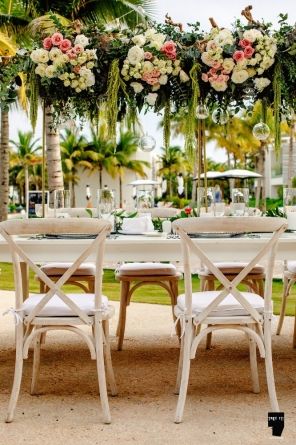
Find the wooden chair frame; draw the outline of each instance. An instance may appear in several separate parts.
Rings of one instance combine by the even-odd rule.
[[[295,284],[296,280],[296,273],[290,272],[289,270],[285,270],[284,272],[283,287],[283,294],[281,307],[279,319],[276,334],[280,335],[282,327],[284,320],[286,310],[287,300],[289,296],[292,286]],[[296,304],[295,307],[295,316],[294,323],[293,344],[293,348],[296,348]]]
[[[108,334],[108,320],[113,314],[113,307],[103,308],[102,303],[102,289],[103,257],[105,240],[112,227],[108,221],[86,218],[68,220],[58,219],[19,220],[7,221],[0,223],[0,233],[7,242],[12,255],[15,285],[15,311],[19,320],[16,324],[16,357],[14,378],[6,422],[12,422],[19,394],[22,376],[23,360],[27,358],[30,344],[35,340],[34,349],[33,370],[31,388],[31,394],[36,394],[37,388],[37,381],[40,363],[40,351],[41,337],[49,330],[66,330],[74,332],[82,337],[88,345],[92,359],[96,360],[100,395],[104,421],[109,424],[111,420],[107,391],[105,371],[105,361],[107,375],[110,385],[112,395],[117,395],[117,390],[112,365],[109,339]],[[96,238],[85,248],[76,260],[60,278],[55,282],[48,277],[30,258],[17,243],[12,235],[30,235],[42,233],[51,233],[55,234],[72,233],[97,234]],[[96,254],[96,268],[94,304],[94,315],[89,315],[78,306],[60,289],[73,273],[89,256],[94,250]],[[22,312],[23,296],[21,262],[26,263],[45,284],[48,290],[38,303],[26,317]],[[41,311],[55,294],[77,315],[68,317],[53,317],[39,316]],[[78,328],[78,325],[86,325],[91,327],[90,335]]]
[[[198,345],[203,338],[213,331],[220,329],[235,329],[245,332],[249,340],[251,374],[254,392],[259,393],[259,383],[257,365],[256,346],[258,346],[261,358],[265,358],[266,376],[271,407],[271,411],[278,412],[279,408],[275,387],[272,360],[271,335],[272,303],[271,299],[272,291],[272,276],[278,239],[288,226],[286,220],[281,218],[236,217],[208,218],[191,218],[178,220],[173,223],[174,228],[180,236],[184,268],[185,292],[185,310],[179,314],[183,330],[177,379],[176,392],[179,396],[175,416],[175,422],[179,424],[182,420],[186,398],[190,369],[190,360],[195,357]],[[232,233],[237,232],[273,232],[271,238],[264,242],[261,249],[240,273],[230,280],[215,266],[198,244],[198,240],[193,241],[187,234],[210,232],[215,233],[220,231]],[[194,315],[192,311],[192,284],[190,258],[192,254],[198,257],[220,282],[223,287],[215,299],[198,315]],[[264,298],[264,311],[263,315],[254,309],[237,287],[259,261],[268,254]],[[230,293],[244,308],[249,315],[243,316],[215,317],[209,315],[225,298]],[[200,330],[202,324],[208,325],[205,329]]]

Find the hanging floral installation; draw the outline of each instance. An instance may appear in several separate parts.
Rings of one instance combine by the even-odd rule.
[[[140,25],[134,30],[102,28],[93,26],[83,27],[80,23],[64,26],[55,15],[50,15],[54,26],[54,31],[36,36],[33,48],[21,49],[8,64],[1,64],[0,75],[6,82],[11,72],[10,86],[14,85],[14,67],[26,74],[32,124],[36,122],[39,99],[52,105],[54,110],[54,124],[58,125],[61,121],[78,116],[82,118],[96,118],[103,102],[107,104],[106,110],[111,140],[116,140],[116,122],[126,114],[135,116],[138,111],[151,110],[164,113],[164,145],[168,146],[170,142],[170,115],[180,111],[186,115],[186,137],[185,146],[188,152],[194,148],[196,135],[196,118],[203,120],[212,112],[214,123],[224,124],[227,119],[244,108],[251,110],[257,100],[261,100],[265,107],[273,107],[275,123],[275,146],[280,146],[280,121],[284,116],[287,120],[295,109],[296,73],[296,28],[287,22],[287,15],[279,14],[279,30],[272,30],[269,24],[257,22],[252,17],[250,6],[241,11],[247,23],[236,20],[231,29],[220,27],[210,18],[212,28],[207,32],[201,31],[198,23],[189,25],[188,30],[184,31],[181,24],[175,23],[167,16],[164,24],[150,23],[147,29]],[[1,103],[5,103],[6,87],[2,89]]]

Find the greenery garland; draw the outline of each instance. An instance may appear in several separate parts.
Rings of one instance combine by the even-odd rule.
[[[185,138],[185,151],[188,156],[192,158],[194,150],[195,140],[195,131],[196,115],[196,111],[198,100],[200,94],[200,90],[198,80],[198,73],[200,72],[200,68],[199,64],[195,63],[192,67],[189,73],[191,79],[192,91],[192,96],[189,102],[187,120],[186,119]]]
[[[167,150],[169,148],[170,144],[170,137],[171,129],[170,124],[171,126],[170,104],[170,100],[167,100],[165,104],[164,112],[163,127],[163,138],[164,148]]]
[[[107,113],[107,117],[109,136],[114,145],[116,141],[116,127],[118,112],[118,95],[120,83],[119,59],[114,59],[111,64],[110,70],[108,76],[107,99],[106,101],[108,105]]]
[[[33,130],[34,131],[35,131],[37,120],[38,114],[39,84],[35,71],[35,67],[33,67],[30,74],[30,82],[29,80],[30,88],[30,120]]]
[[[275,68],[273,82],[274,102],[273,106],[274,110],[274,145],[276,154],[278,154],[280,150],[281,146],[281,115],[280,111],[281,105],[281,90],[282,76],[282,72],[280,62],[278,62]]]

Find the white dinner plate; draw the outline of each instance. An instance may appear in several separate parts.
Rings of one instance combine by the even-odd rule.
[[[154,237],[159,237],[163,236],[163,232],[153,231],[149,231],[151,232],[143,232],[144,237],[145,236]]]
[[[143,232],[132,232],[119,230],[118,233],[118,234],[125,235],[143,235]]]

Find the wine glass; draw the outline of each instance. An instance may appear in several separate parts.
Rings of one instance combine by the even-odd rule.
[[[106,187],[105,188],[97,190],[97,209],[98,217],[104,219],[111,220],[111,215],[114,213],[115,209],[115,191]]]
[[[247,188],[234,188],[232,191],[232,207],[233,215],[236,216],[243,216],[247,213],[248,209],[249,195],[249,189]]]

